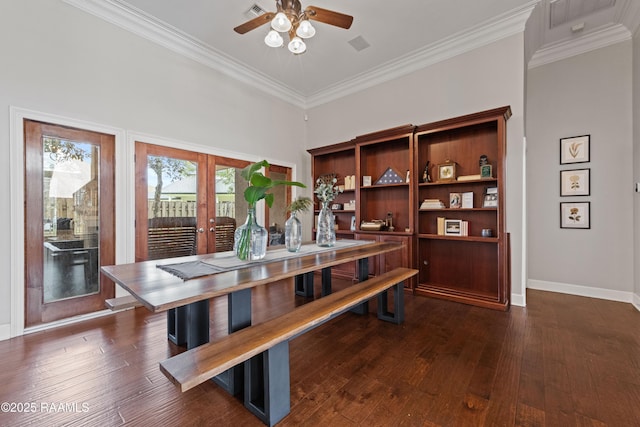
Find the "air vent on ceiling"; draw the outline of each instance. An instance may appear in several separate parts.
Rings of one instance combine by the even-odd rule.
[[[550,3],[550,29],[558,26],[586,16],[615,5],[616,0],[552,0]]]
[[[257,17],[267,12],[258,5],[259,4],[254,4],[245,12],[245,16],[246,16],[250,19]]]
[[[361,36],[359,36],[355,38],[347,42],[357,51],[361,51],[371,46],[370,45],[370,44]]]

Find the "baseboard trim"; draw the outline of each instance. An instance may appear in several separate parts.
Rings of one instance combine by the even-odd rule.
[[[1,324],[0,327],[0,341],[6,340],[11,338],[11,325],[10,323],[8,324]]]
[[[633,294],[633,299],[632,304],[639,312],[640,310],[640,295],[638,294]]]
[[[524,295],[520,294],[511,294],[511,305],[516,306],[525,307],[526,305],[526,300]]]
[[[527,288],[531,289],[562,293],[580,296],[602,299],[630,303],[634,304],[637,309],[640,305],[640,298],[631,292],[619,291],[601,288],[590,287],[586,286],[554,282],[535,280],[530,279],[527,283]]]

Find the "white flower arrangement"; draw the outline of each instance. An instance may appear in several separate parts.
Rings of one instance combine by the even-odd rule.
[[[327,203],[334,200],[341,191],[343,190],[334,184],[338,183],[334,173],[330,175],[326,175],[319,177],[316,181],[316,186],[314,192],[319,200],[324,203]]]

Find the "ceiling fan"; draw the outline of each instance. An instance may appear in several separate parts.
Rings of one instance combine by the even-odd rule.
[[[277,8],[276,12],[267,12],[234,28],[237,33],[244,34],[267,23],[271,23],[271,29],[265,38],[265,43],[271,47],[279,47],[283,45],[284,39],[280,33],[287,33],[289,37],[288,49],[295,54],[300,54],[306,51],[306,45],[303,40],[315,36],[315,28],[311,25],[310,20],[317,21],[349,30],[353,20],[352,16],[313,6],[308,6],[303,10],[299,0],[275,0]]]

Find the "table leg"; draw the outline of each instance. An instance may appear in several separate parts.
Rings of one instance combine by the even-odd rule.
[[[191,349],[209,342],[209,299],[188,304],[186,307],[187,311],[187,316],[186,320],[188,325],[186,333],[187,333],[187,349]]]
[[[230,334],[251,325],[251,289],[245,289],[228,294],[228,333]],[[238,365],[213,378],[213,381],[219,385],[229,393],[233,395],[243,394],[244,370],[242,365]]]
[[[369,258],[363,258],[358,260],[358,266],[357,264],[358,273],[358,277],[359,283],[368,279],[369,271]],[[369,309],[368,301],[366,301],[361,304],[357,306],[350,310],[353,313],[363,315],[368,313]]]
[[[168,339],[176,345],[183,346],[187,344],[187,306],[182,306],[168,310],[167,315],[167,331]]]
[[[331,267],[327,267],[322,269],[322,285],[321,296],[326,296],[332,293],[332,286]]]
[[[294,280],[295,286],[295,295],[302,296],[308,298],[313,298],[314,294],[314,272],[309,272],[295,276]]]
[[[209,342],[209,300],[204,300],[171,309],[167,313],[167,329],[168,339],[178,346],[182,346],[186,345],[187,350]]]

